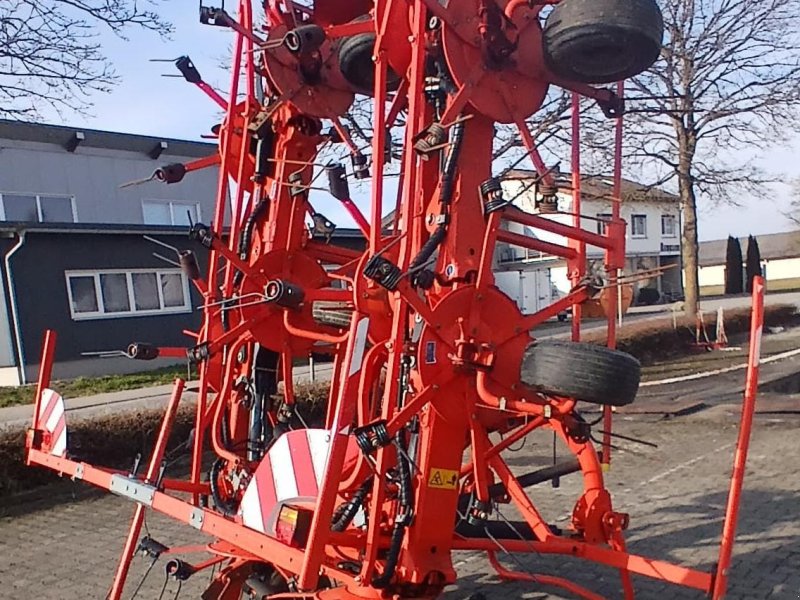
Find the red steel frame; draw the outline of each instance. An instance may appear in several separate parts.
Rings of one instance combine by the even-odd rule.
[[[458,23],[473,22],[481,36],[493,27],[480,0],[442,6],[437,0],[317,1],[312,11],[287,0],[266,1],[268,39],[254,35],[251,2],[240,1],[237,20],[227,17],[235,38],[229,100],[212,97],[226,112],[219,139],[219,158],[203,162],[220,166],[217,206],[211,226],[195,225],[192,235],[208,249],[208,277],[194,282],[205,298],[203,324],[187,353],[199,363],[200,377],[189,479],[157,478],[184,385],[178,379],[144,477],[55,456],[35,424],[28,434],[26,460],[136,500],[137,506],[110,596],[120,598],[146,509],[159,511],[218,539],[205,548],[213,557],[196,568],[228,561],[212,585],[219,599],[238,598],[255,563],[270,565],[298,590],[272,598],[433,598],[456,578],[451,551],[484,550],[500,578],[560,587],[582,598],[600,597],[562,577],[509,571],[497,561],[497,551],[567,555],[619,569],[625,598],[634,598],[631,572],[693,588],[721,599],[726,587],[755,398],[763,307],[763,280],[755,280],[747,389],[717,572],[713,574],[628,553],[622,536],[629,517],[614,511],[602,477],[610,462],[611,410],[604,408],[601,451],[579,432],[582,423],[574,399],[545,396],[519,383],[519,365],[533,329],[569,306],[573,308],[572,340],[580,340],[581,305],[592,293],[584,281],[587,244],[604,250],[613,307],[625,254],[625,224],[620,217],[622,118],[616,120],[612,217],[604,236],[580,228],[580,96],[608,101],[612,92],[551,77],[550,82],[572,90],[572,174],[574,219],[571,225],[509,207],[485,208],[477,188],[491,177],[493,123],[515,123],[544,185],[554,185],[525,122],[539,104],[501,98],[505,90],[495,70],[475,65],[472,36]],[[225,481],[254,476],[266,448],[254,457],[246,450],[252,399],[245,384],[256,367],[256,347],[273,353],[275,381],[283,380],[282,410],[293,411],[292,360],[314,350],[332,355],[334,368],[325,427],[331,440],[307,541],[298,546],[245,526],[241,517],[201,503],[215,488],[202,479],[205,440],[224,466]],[[368,217],[348,198],[340,199],[367,239],[366,253],[334,247],[309,234],[305,218],[315,214],[308,197],[318,154],[335,139],[322,131],[322,120],[329,121],[355,159],[361,155],[338,120],[354,96],[340,76],[303,74],[320,61],[336,65],[335,49],[346,37],[366,33],[375,34],[371,203]],[[573,513],[574,536],[558,534],[546,523],[501,454],[513,443],[535,431],[551,430],[575,456],[585,485]],[[512,301],[493,285],[492,265],[496,242],[513,244],[565,258],[574,288],[571,294],[534,314],[522,316]],[[471,497],[490,506],[499,483],[532,534],[525,539],[468,536],[452,527],[461,499]],[[386,138],[402,110],[406,110],[401,181],[394,229],[382,227]],[[432,51],[446,61],[456,87],[437,108],[426,100],[426,62]],[[520,45],[542,6],[516,0],[499,4],[520,30]],[[288,34],[301,24],[325,33],[300,59],[282,48]],[[447,227],[429,267],[436,274],[428,287],[414,281],[415,264],[444,222]],[[366,525],[332,528],[334,512],[361,493]],[[337,301],[352,313],[347,328],[314,319],[314,302]],[[43,390],[49,386],[56,334],[48,332],[44,344],[35,412],[38,417]],[[424,156],[414,148],[433,123],[447,124],[451,139]],[[500,228],[506,220],[565,237],[567,245],[549,243]],[[275,300],[267,291],[276,284],[300,291],[299,301]],[[520,73],[519,84],[533,96],[548,82]],[[374,273],[377,259],[403,276],[388,284]],[[353,460],[348,450],[368,433],[373,441]],[[263,77],[268,93],[263,105],[255,96],[255,77]],[[263,420],[277,428],[281,412],[269,405]],[[616,345],[615,315],[609,311],[607,344]],[[256,143],[269,154],[267,169],[251,150]],[[395,93],[388,91],[390,73],[402,74]],[[240,502],[244,488],[226,490],[230,502]],[[177,356],[179,349],[164,348],[163,355]],[[498,443],[489,436],[496,431],[505,435]],[[430,15],[441,20],[432,31]],[[224,236],[228,206],[230,227]]]

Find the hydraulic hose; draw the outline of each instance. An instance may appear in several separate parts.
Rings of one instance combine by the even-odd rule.
[[[252,236],[256,222],[264,213],[269,208],[269,199],[264,196],[256,205],[245,222],[241,236],[239,240],[238,253],[241,260],[246,260],[249,252],[252,240]],[[237,270],[234,276],[234,287],[238,286],[241,282],[243,276],[242,272]]]
[[[452,128],[451,148],[446,158],[443,169],[440,198],[440,203],[444,217],[452,199],[455,176],[463,140],[464,122],[459,120]],[[444,239],[447,231],[446,217],[444,222],[440,223],[422,247],[410,266],[412,272],[428,261]]]
[[[269,206],[269,199],[265,197],[258,202],[246,220],[239,242],[238,252],[241,259],[245,260],[250,249],[250,245],[252,240],[252,235],[256,222],[263,214]]]
[[[413,490],[411,480],[411,472],[403,443],[399,435],[394,441],[397,450],[398,466],[397,470],[399,479],[398,486],[398,502],[399,506],[391,536],[390,545],[387,553],[385,566],[382,574],[373,578],[372,585],[379,589],[387,587],[394,576],[398,561],[405,530],[413,520]]]
[[[252,461],[260,459],[264,450],[269,444],[273,432],[269,431],[267,415],[271,396],[277,391],[277,373],[279,354],[264,347],[259,347],[255,355],[255,364],[253,369],[254,393],[253,403],[250,414],[248,442],[248,459]]]
[[[372,478],[370,477],[360,486],[351,499],[340,507],[334,516],[332,527],[332,531],[337,532],[344,531],[352,521],[362,504],[372,484]]]

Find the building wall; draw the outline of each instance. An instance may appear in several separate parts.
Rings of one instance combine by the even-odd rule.
[[[679,262],[680,250],[680,231],[679,208],[676,202],[634,201],[620,204],[620,215],[626,222],[626,259],[625,272],[629,273],[658,267],[666,263]],[[597,219],[590,218],[611,213],[611,203],[588,198],[582,198],[581,213],[586,216],[581,220],[581,227],[592,232],[599,232]],[[516,196],[515,205],[527,212],[537,212],[535,205],[535,196],[532,190],[520,193],[528,183],[518,180],[508,180],[503,183],[505,195],[510,198]],[[518,233],[526,233],[548,242],[567,245],[567,238],[541,230],[532,230],[525,232],[521,226],[511,223],[509,228]],[[639,282],[635,287],[653,287],[661,290],[667,286],[673,294],[675,287],[680,285],[680,277],[670,273],[666,286],[660,276]],[[566,276],[566,269],[552,269],[553,282],[562,292],[569,289],[570,284]],[[644,236],[634,236],[632,230],[633,215],[644,215],[647,230]],[[675,235],[671,236],[662,234],[662,215],[672,215],[675,220]],[[603,250],[589,246],[587,250],[590,266],[596,267],[603,261]],[[572,212],[572,197],[568,194],[559,194],[559,211]],[[574,219],[571,215],[556,214],[552,215],[540,214],[551,220],[571,225]],[[514,248],[507,250],[501,248],[497,252],[510,252],[519,260],[525,258],[524,250]],[[528,254],[528,259],[534,258]]]
[[[767,282],[767,288],[773,291],[788,289],[800,289],[800,257],[785,258],[762,261],[762,269]],[[725,279],[725,264],[704,266],[699,268],[699,284],[702,295],[716,295],[724,293]]]
[[[763,261],[765,273],[768,281],[772,281],[792,279],[800,279],[800,257],[792,258],[769,260]]]
[[[709,265],[711,266],[699,267],[699,284],[701,288],[713,286],[724,286],[725,282],[725,265]]]
[[[627,222],[626,241],[626,254],[631,255],[680,255],[679,228],[674,236],[662,235],[661,215],[672,215],[679,225],[679,208],[675,202],[656,202],[637,201],[620,203],[620,217]],[[581,213],[587,217],[595,217],[600,214],[611,214],[611,203],[594,199],[582,198]],[[535,196],[531,190],[520,195],[515,201],[516,206],[527,212],[535,212]],[[647,228],[645,237],[633,236],[631,229],[633,215],[642,215],[646,217]],[[504,182],[504,191],[508,197],[516,196],[523,187],[526,182],[512,180]],[[566,238],[543,231],[535,231],[536,236],[543,240],[564,244]],[[572,197],[568,194],[559,194],[559,210],[565,212],[572,211]],[[581,222],[582,227],[590,231],[597,231],[598,222],[591,218],[583,218]],[[541,215],[556,221],[572,224],[572,215]],[[603,251],[589,246],[588,254],[601,255]]]
[[[198,329],[201,322],[199,311],[77,320],[71,315],[65,271],[80,270],[169,269],[174,268],[151,255],[155,251],[164,252],[139,234],[47,233],[27,232],[24,245],[11,258],[11,269],[17,303],[24,358],[29,380],[35,377],[42,339],[46,329],[55,329],[58,336],[55,359],[59,364],[85,360],[84,352],[123,350],[133,341],[149,342],[161,346],[190,346],[193,340],[182,333],[183,329]],[[193,248],[203,271],[206,257],[204,250],[181,235],[162,235],[157,237],[181,249]],[[202,300],[193,287],[189,285],[191,309],[201,304]],[[130,367],[141,370],[149,365],[130,360]],[[4,239],[2,251],[6,253],[15,240]]]
[[[69,195],[74,196],[78,223],[118,223],[143,224],[142,200],[171,201],[200,205],[200,218],[208,222],[212,218],[217,186],[217,168],[213,167],[186,174],[182,182],[169,185],[156,181],[119,189],[120,184],[148,177],[160,166],[171,163],[192,161],[197,158],[170,155],[168,148],[156,161],[142,153],[80,146],[72,153],[55,144],[0,139],[0,193],[15,193]],[[209,155],[215,151],[210,145]]]

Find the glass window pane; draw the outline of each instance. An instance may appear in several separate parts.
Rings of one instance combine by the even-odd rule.
[[[610,220],[612,216],[611,214],[599,213],[595,216],[599,219],[597,222],[597,233],[601,235],[606,235],[607,231],[607,224],[606,220]]]
[[[193,223],[197,223],[199,220],[197,214],[197,210],[196,205],[186,204],[179,204],[173,203],[172,210],[173,208],[173,224],[177,226],[189,226]],[[191,223],[190,220],[190,215],[191,217]]]
[[[149,202],[142,202],[143,214],[143,218],[144,224],[157,225],[170,225],[172,224],[171,220],[169,203]]]
[[[58,222],[63,223],[74,222],[71,198],[65,197],[40,196],[40,202],[42,213],[42,222]]]
[[[4,194],[2,195],[6,221],[17,222],[39,222],[35,195]]]
[[[135,306],[136,310],[156,310],[160,309],[160,303],[158,293],[158,286],[156,273],[132,273],[132,279],[134,294]]]
[[[639,236],[643,237],[646,236],[646,215],[632,215],[631,230],[633,236]]]
[[[123,272],[119,274],[101,274],[100,279],[104,310],[106,313],[119,312],[127,312],[131,310],[128,294],[127,277]]]
[[[184,294],[184,290],[182,278],[180,274],[161,274],[161,282],[163,298],[165,307],[182,307],[186,305]]]
[[[97,300],[95,285],[95,280],[93,276],[70,276],[69,283],[72,300],[72,308],[74,313],[93,313],[99,311]]]
[[[670,215],[662,215],[662,234],[665,236],[676,236],[676,220],[674,216]]]

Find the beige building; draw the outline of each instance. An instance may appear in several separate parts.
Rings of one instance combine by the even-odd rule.
[[[643,287],[657,290],[656,296],[662,301],[672,301],[682,298],[680,222],[679,200],[677,196],[659,188],[645,186],[623,178],[620,216],[627,222],[625,275],[656,269],[664,269],[662,274],[636,282],[635,288],[636,298]],[[612,182],[609,178],[587,176],[582,179],[581,206],[581,227],[600,234],[605,232],[605,220],[611,217]],[[514,247],[499,248],[499,269],[520,269],[519,264],[527,264],[528,268],[549,268],[553,282],[562,293],[568,291],[571,286],[564,260]],[[526,170],[512,170],[503,177],[503,187],[506,198],[513,199],[515,205],[526,212],[537,213],[540,198],[535,185],[536,174]],[[559,214],[540,213],[546,218],[572,225],[573,200],[570,175],[561,173],[557,177]],[[564,237],[519,226],[521,230],[515,232],[562,245],[568,243]],[[603,253],[601,249],[589,246],[586,252],[590,269],[602,271]],[[511,229],[517,224],[509,224]]]
[[[760,251],[762,271],[767,283],[767,289],[771,291],[800,289],[800,231],[785,232],[756,236]],[[727,239],[701,242],[699,246],[699,281],[701,295],[719,295],[724,293]],[[748,241],[746,237],[739,239],[744,263],[746,263]]]

